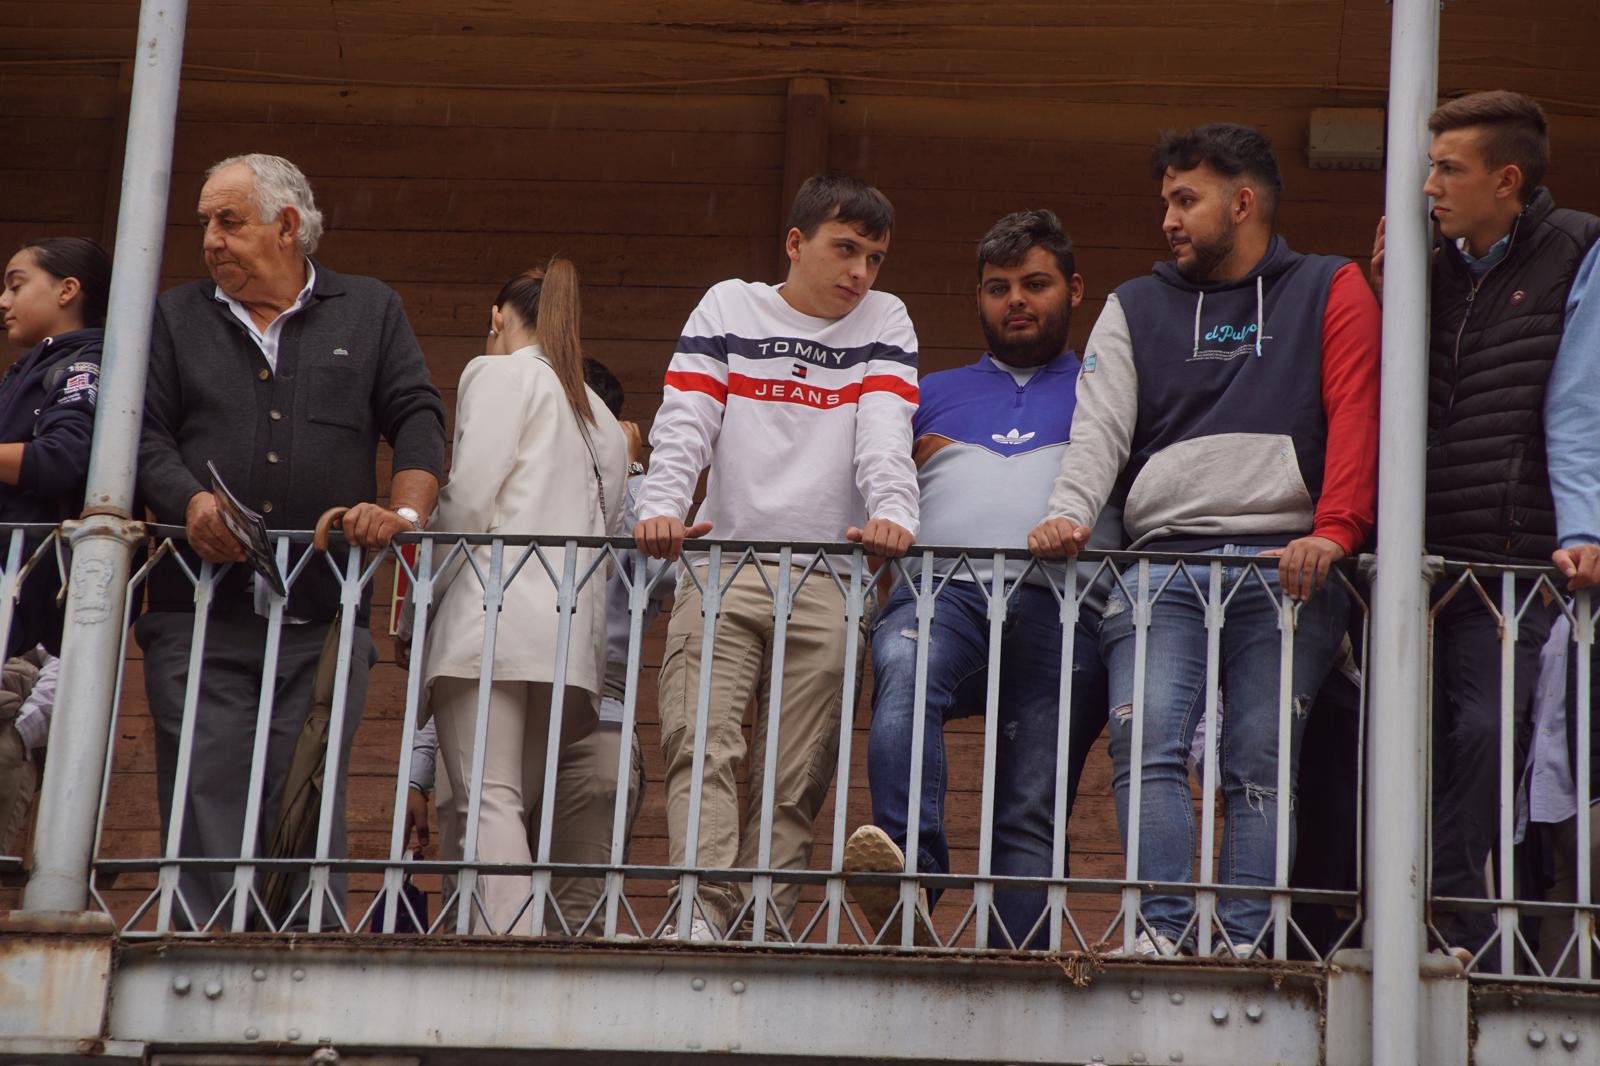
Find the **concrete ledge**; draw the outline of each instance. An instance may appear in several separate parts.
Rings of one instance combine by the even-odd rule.
[[[143,1044],[95,1039],[63,1040],[0,1037],[0,1064],[30,1064],[47,1062],[52,1066],[88,1066],[119,1063],[142,1064],[146,1058]]]
[[[1346,949],[1332,956],[1328,989],[1326,1034],[1327,1066],[1370,1066],[1373,1057],[1371,951]],[[1468,981],[1460,962],[1448,956],[1424,954],[1421,964],[1421,1047],[1418,1052],[1419,1066],[1460,1066],[1468,1061]]]
[[[1600,1060],[1600,990],[1560,990],[1517,985],[1474,986],[1472,997],[1474,1027],[1473,1062],[1478,1066],[1513,1064],[1520,1066],[1592,1064]]]
[[[0,912],[0,937],[9,934],[24,934],[47,935],[54,937],[67,936],[113,936],[117,930],[111,916],[96,912],[68,912],[9,910]]]
[[[110,990],[114,940],[110,920],[100,915],[39,913],[11,911],[0,916],[0,1034],[11,1040],[30,1038],[65,1046],[92,1045],[102,1039]]]
[[[1009,1063],[1182,1063],[1186,1066],[1319,1066],[1322,1060],[1321,980],[1314,970],[1296,966],[1209,965],[1200,961],[1101,962],[1078,956],[1038,960],[631,948],[532,944],[374,944],[372,940],[235,938],[124,944],[119,953],[108,1033],[171,1053],[194,1051],[305,1054],[330,1043],[346,1055],[415,1054],[426,1064],[494,1061],[499,1055],[649,1056],[689,1062],[716,1053],[773,1062],[878,1060]]]

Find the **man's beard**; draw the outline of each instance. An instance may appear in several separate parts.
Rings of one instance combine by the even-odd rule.
[[[1222,229],[1216,238],[1205,243],[1191,237],[1189,243],[1195,259],[1188,267],[1178,266],[1180,273],[1188,280],[1195,283],[1205,283],[1211,280],[1220,266],[1232,255],[1235,247],[1235,224],[1225,214],[1222,219]]]
[[[993,357],[1011,366],[1019,368],[1041,366],[1056,358],[1066,350],[1071,321],[1071,308],[1069,303],[1053,315],[1040,315],[1033,336],[1029,339],[1009,339],[1001,328],[997,329],[980,313],[980,321],[989,351]]]

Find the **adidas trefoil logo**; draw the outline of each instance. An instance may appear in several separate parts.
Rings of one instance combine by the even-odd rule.
[[[992,440],[999,444],[1010,445],[1014,446],[1023,444],[1033,439],[1036,434],[1031,431],[1025,434],[1020,433],[1018,428],[1014,427],[1006,434],[992,434]]]

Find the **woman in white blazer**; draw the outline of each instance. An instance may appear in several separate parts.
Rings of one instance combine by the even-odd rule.
[[[600,399],[586,387],[578,335],[579,307],[576,272],[569,261],[555,258],[544,271],[528,271],[506,283],[492,309],[489,353],[470,362],[459,381],[452,467],[430,527],[447,532],[589,536],[615,534],[620,527],[629,457],[624,432]],[[529,559],[505,590],[493,658],[477,854],[484,863],[531,863],[529,817],[542,797],[556,658],[558,589],[536,557]],[[424,657],[425,711],[437,719],[441,761],[449,778],[459,826],[467,823],[485,619],[483,586],[459,557],[442,578]],[[604,677],[606,571],[603,566],[580,591],[571,623],[561,727],[563,747],[593,731]],[[473,908],[474,932],[531,932],[530,877],[497,875],[478,879],[485,917]],[[564,549],[552,546],[543,552],[558,580],[564,569]],[[472,553],[486,580],[490,571],[490,547],[479,546]],[[576,573],[582,577],[598,553],[579,548]],[[525,548],[506,546],[503,567],[509,575]],[[435,557],[443,561],[449,542],[439,542]]]

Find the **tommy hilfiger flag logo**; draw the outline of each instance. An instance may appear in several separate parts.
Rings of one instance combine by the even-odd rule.
[[[792,368],[791,375],[804,380],[807,376],[807,368],[804,364],[794,363]]]

